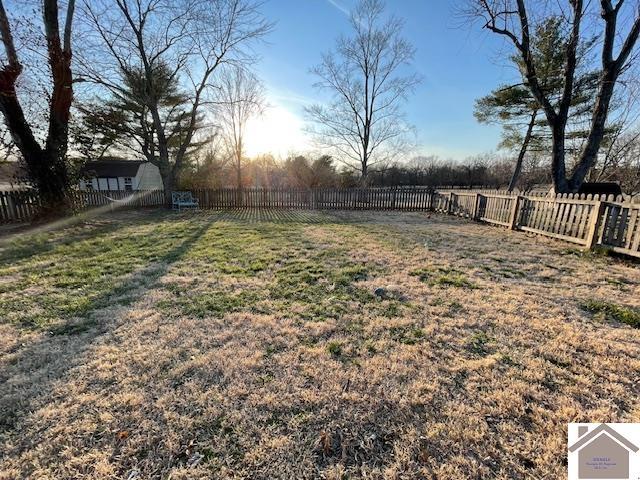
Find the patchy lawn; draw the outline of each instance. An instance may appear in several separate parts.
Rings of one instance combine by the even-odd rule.
[[[604,256],[584,255],[566,244],[447,217],[391,213],[244,212],[169,213],[165,212],[120,213],[55,231],[2,243],[0,255],[0,477],[49,479],[376,478],[565,478],[567,421],[640,422],[640,331],[637,324],[640,305],[640,267]]]

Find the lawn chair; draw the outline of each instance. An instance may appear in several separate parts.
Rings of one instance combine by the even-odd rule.
[[[198,199],[194,198],[191,192],[187,191],[173,191],[172,194],[172,208],[179,211],[183,208],[198,209],[199,205]]]

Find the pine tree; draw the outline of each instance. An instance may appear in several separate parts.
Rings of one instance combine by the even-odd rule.
[[[75,133],[75,139],[79,146],[80,152],[87,158],[99,158],[107,152],[114,153],[132,151],[163,170],[168,166],[162,165],[157,146],[157,134],[147,100],[148,95],[157,100],[159,107],[158,111],[165,129],[171,159],[184,142],[190,128],[189,123],[191,112],[190,99],[184,92],[180,91],[178,79],[165,64],[161,63],[155,66],[151,90],[142,70],[133,72],[125,78],[123,88],[107,100],[93,102],[79,107],[82,115],[81,126]],[[194,153],[207,143],[207,139],[191,142],[186,157]],[[203,129],[202,116],[199,116],[196,131]],[[167,167],[175,170],[175,162]],[[179,175],[179,171],[174,171],[175,176]]]
[[[551,133],[541,106],[532,94],[523,73],[523,83],[500,87],[481,99],[477,100],[474,114],[479,122],[487,124],[502,124],[503,132],[500,148],[512,150],[518,149],[518,157],[508,189],[513,191],[520,176],[524,159],[529,151],[550,151]],[[532,39],[532,52],[536,66],[540,85],[546,95],[556,101],[560,99],[564,85],[564,53],[569,40],[562,28],[562,19],[555,17],[551,17],[537,28]],[[566,134],[570,151],[578,151],[578,145],[588,137],[588,129],[584,129],[584,121],[588,122],[591,106],[597,91],[598,72],[581,72],[575,82],[571,113],[572,122]],[[594,40],[582,42],[579,58],[584,64]],[[522,73],[525,69],[521,57],[514,55],[510,59]]]

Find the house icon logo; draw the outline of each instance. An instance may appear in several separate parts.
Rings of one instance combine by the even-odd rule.
[[[586,480],[599,479],[622,480],[640,480],[640,424],[569,424],[568,455],[569,480]]]

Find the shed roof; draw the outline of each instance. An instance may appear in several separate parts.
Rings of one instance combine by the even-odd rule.
[[[130,160],[115,158],[104,158],[99,160],[88,161],[82,169],[82,173],[94,177],[134,177],[137,175],[139,167],[143,164],[148,162],[137,160]]]
[[[26,178],[26,172],[23,166],[19,162],[13,161],[8,161],[6,162],[0,162],[0,183],[23,183]]]

